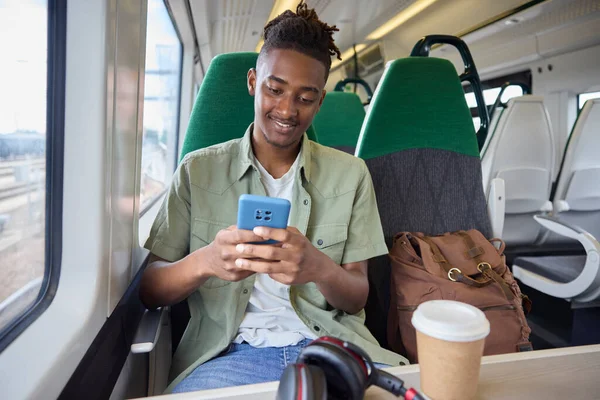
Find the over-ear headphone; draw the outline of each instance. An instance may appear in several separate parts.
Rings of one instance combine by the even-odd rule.
[[[277,396],[277,400],[325,400],[330,399],[339,400],[362,400],[367,388],[372,385],[378,386],[398,396],[402,396],[408,400],[424,400],[425,398],[413,389],[404,389],[404,382],[399,378],[375,367],[372,360],[364,351],[354,344],[331,337],[321,337],[313,341],[301,351],[296,364],[290,364],[284,371],[280,380]]]

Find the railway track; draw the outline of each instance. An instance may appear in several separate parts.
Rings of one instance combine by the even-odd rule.
[[[29,192],[37,190],[44,185],[44,179],[35,183],[19,181],[18,176],[22,171],[23,167],[37,170],[37,173],[42,170],[45,174],[45,159],[37,159],[35,160],[21,160],[0,162],[0,181],[4,181],[0,183],[0,201],[26,194]],[[14,176],[14,180],[10,178]]]

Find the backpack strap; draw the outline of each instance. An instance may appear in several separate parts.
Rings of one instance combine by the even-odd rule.
[[[465,253],[468,259],[474,259],[478,263],[484,262],[480,256],[486,252],[479,246],[477,246],[471,237],[467,232],[463,231],[459,231],[455,233],[457,233],[463,240],[468,250]]]
[[[498,283],[509,301],[513,300],[515,296],[507,283],[499,274],[495,272],[490,264],[482,260],[481,255],[483,251],[481,247],[477,247],[470,235],[464,231],[458,231],[457,234],[462,237],[468,249],[466,253],[467,255],[472,254],[472,258],[478,263],[477,269],[485,276],[493,280]]]
[[[433,260],[441,266],[446,272],[449,280],[456,282],[460,282],[467,285],[474,287],[479,288],[486,286],[492,282],[492,280],[488,278],[487,280],[483,281],[478,281],[471,278],[466,275],[464,275],[460,269],[453,267],[445,258],[441,252],[439,248],[430,237],[425,236],[421,237],[430,247],[433,254]]]
[[[493,239],[489,239],[490,243],[495,244],[495,243],[499,243],[499,245],[497,248],[497,250],[498,254],[502,255],[504,251],[506,246],[505,242],[502,239],[498,238],[491,238]]]

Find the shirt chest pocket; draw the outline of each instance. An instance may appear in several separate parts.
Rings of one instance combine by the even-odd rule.
[[[337,264],[341,264],[348,233],[348,228],[347,224],[328,224],[322,225],[309,226],[307,230],[307,236],[315,247],[327,255]]]
[[[198,249],[206,246],[213,242],[216,236],[220,230],[227,228],[230,224],[196,218],[195,217],[191,231],[190,246],[190,253]],[[211,289],[225,286],[232,283],[215,277],[211,277],[201,286],[204,288]]]

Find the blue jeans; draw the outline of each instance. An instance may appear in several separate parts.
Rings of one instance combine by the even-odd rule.
[[[243,385],[274,381],[278,381],[287,365],[295,363],[302,348],[309,344],[312,340],[306,339],[296,345],[283,347],[275,347],[255,348],[246,343],[238,344],[232,343],[227,351],[213,359],[197,367],[173,389],[173,393],[178,393]],[[387,365],[375,364],[379,368],[389,367]]]

